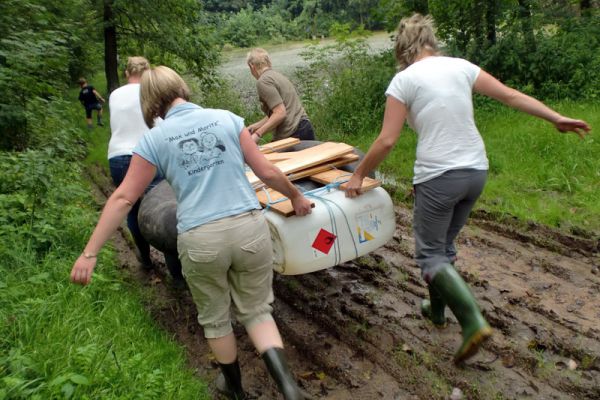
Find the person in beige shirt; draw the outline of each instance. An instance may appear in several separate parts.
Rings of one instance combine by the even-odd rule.
[[[271,61],[268,52],[261,48],[254,48],[247,55],[247,63],[253,76],[257,81],[256,86],[262,110],[266,116],[248,127],[255,142],[259,141],[262,136],[270,131],[274,131],[272,141],[279,140],[290,137],[294,137],[303,140],[315,140],[314,129],[304,109],[294,86],[287,77],[271,68]]]

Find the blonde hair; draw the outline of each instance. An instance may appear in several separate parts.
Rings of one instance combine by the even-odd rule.
[[[146,58],[139,56],[133,56],[128,58],[126,67],[126,71],[129,76],[141,76],[144,71],[150,68],[150,64]]]
[[[184,80],[173,70],[165,66],[160,66],[146,70],[143,73],[140,82],[140,98],[142,111],[144,119],[148,127],[153,128],[155,118],[159,117],[164,118],[173,101],[178,98],[188,101],[190,96],[190,92],[188,87]]]
[[[246,59],[247,63],[252,65],[258,70],[262,69],[266,67],[271,67],[271,61],[269,55],[267,51],[261,48],[254,48],[248,52]]]
[[[410,17],[403,18],[398,25],[395,44],[395,56],[400,68],[403,69],[414,63],[417,56],[424,50],[429,50],[438,54],[438,47],[437,40],[434,33],[434,28],[433,19],[429,16],[424,16],[420,14],[415,14]]]

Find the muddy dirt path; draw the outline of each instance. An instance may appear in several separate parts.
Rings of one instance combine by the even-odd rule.
[[[460,369],[453,366],[452,356],[459,343],[461,330],[453,316],[446,330],[437,330],[420,316],[418,305],[427,292],[414,261],[410,211],[402,207],[396,207],[396,235],[387,245],[366,256],[330,269],[300,276],[275,276],[274,315],[281,329],[290,363],[301,386],[316,399],[340,400],[345,399],[449,399],[451,394],[464,399],[600,399],[600,259],[598,239],[569,236],[535,225],[519,230],[509,223],[499,223],[482,213],[473,218],[459,237],[459,257],[457,268],[469,283],[495,332],[481,352]],[[116,245],[123,265],[133,279],[140,280],[148,292],[147,307],[159,324],[186,348],[190,365],[209,383],[217,374],[217,369],[196,320],[195,310],[188,291],[172,289],[161,254],[153,254],[157,272],[141,273],[127,242],[118,234]],[[262,362],[254,351],[240,325],[234,327],[238,336],[244,383],[251,394],[262,400],[279,398]],[[97,183],[104,188],[110,187],[107,181]]]

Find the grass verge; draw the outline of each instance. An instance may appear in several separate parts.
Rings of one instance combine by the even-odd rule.
[[[514,216],[523,221],[531,221],[558,228],[564,231],[582,233],[586,236],[600,235],[600,187],[598,183],[600,178],[600,141],[593,132],[582,141],[575,134],[561,134],[546,122],[500,105],[477,111],[476,118],[479,129],[484,139],[490,163],[488,181],[476,208],[491,211],[496,215]],[[416,134],[406,127],[395,147],[379,169],[382,179],[395,194],[396,200],[409,204],[413,201],[409,197],[416,146]],[[559,102],[551,106],[563,114],[586,120],[593,127],[600,126],[600,106],[590,102]],[[366,152],[378,134],[375,130],[358,135],[346,136],[327,136],[322,134],[328,130],[320,127],[320,139],[345,141]]]
[[[69,273],[73,263],[83,248],[98,218],[98,211],[88,183],[83,179],[81,150],[67,149],[55,140],[57,148],[32,149],[22,153],[0,152],[0,232],[3,239],[0,243],[0,400],[9,399],[210,399],[206,386],[187,365],[184,350],[156,325],[143,306],[144,293],[141,287],[126,278],[110,244],[101,252],[93,282],[86,288],[69,283]],[[47,119],[39,122],[50,134],[62,139],[71,134],[92,143],[87,163],[105,163],[108,127],[86,130],[81,107],[75,100],[69,107],[48,105]]]

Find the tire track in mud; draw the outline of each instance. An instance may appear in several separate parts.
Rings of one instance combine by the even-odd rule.
[[[294,278],[294,284],[288,283],[284,291],[278,291],[278,297],[304,311],[307,316],[317,307],[322,307],[313,318],[333,334],[360,350],[420,398],[445,398],[449,387],[458,386],[471,398],[519,398],[525,396],[540,398],[600,398],[600,347],[598,331],[599,311],[598,287],[600,279],[592,273],[592,267],[597,264],[598,255],[576,247],[556,252],[534,246],[531,239],[524,243],[489,230],[489,224],[479,225],[478,219],[461,234],[458,269],[472,286],[473,290],[496,333],[480,354],[461,370],[454,369],[449,361],[459,342],[459,328],[455,322],[445,331],[437,331],[417,314],[419,301],[425,296],[425,289],[412,258],[412,243],[410,231],[410,217],[407,210],[398,209],[398,229],[393,242],[368,256],[329,270]],[[426,389],[432,380],[444,388],[440,393]],[[575,360],[579,367],[572,372],[566,367],[569,359]],[[416,377],[406,374],[406,368],[419,371]],[[417,392],[411,384],[411,380],[416,382]],[[320,295],[318,302],[314,298],[315,292]]]
[[[300,386],[313,398],[337,400],[348,399],[419,399],[399,387],[398,383],[377,366],[344,343],[329,336],[322,328],[284,304],[276,301],[274,316],[280,327],[286,348],[287,358]],[[124,222],[112,242],[123,270],[130,279],[141,284],[146,294],[145,307],[161,328],[185,348],[189,367],[197,371],[197,375],[209,385],[209,391],[215,399],[223,399],[216,390],[214,381],[218,373],[218,367],[203,336],[202,328],[197,323],[197,313],[189,291],[171,287],[169,275],[161,253],[151,248],[151,256],[156,269],[148,272],[140,269],[132,248],[133,244],[126,231],[126,226]],[[242,371],[244,387],[256,400],[270,400],[280,398],[275,385],[270,378],[262,361],[240,325],[233,324],[238,342],[238,355]],[[89,173],[90,181],[95,183],[93,190],[100,208],[114,189],[110,179],[97,167]],[[335,362],[323,348],[313,348],[314,352],[309,350],[319,337],[327,339],[325,347],[331,347],[331,354],[336,354]]]
[[[559,239],[560,233],[548,234],[547,228],[514,234],[514,229],[486,219],[473,219],[459,237],[459,258],[457,268],[469,283],[495,333],[478,355],[461,368],[453,367],[452,355],[460,343],[460,328],[448,310],[449,327],[439,331],[419,315],[419,303],[426,295],[426,289],[414,260],[410,210],[397,207],[397,228],[393,241],[366,256],[330,269],[299,276],[275,276],[274,315],[282,332],[290,365],[302,387],[316,399],[340,400],[345,399],[447,399],[455,386],[460,388],[468,399],[514,398],[575,399],[600,399],[600,277],[593,272],[600,259],[593,246],[593,239]],[[135,257],[122,237],[116,247],[132,279],[141,281],[148,294],[147,308],[160,325],[186,348],[190,366],[210,385],[218,371],[196,320],[196,312],[188,292],[172,290],[160,253],[152,253],[159,270],[155,273],[143,273],[136,266]],[[262,363],[240,326],[236,325],[244,383],[248,390],[259,400],[277,399],[277,393]],[[568,369],[570,359],[578,363],[575,370]],[[555,247],[562,241],[571,245],[560,248]]]

